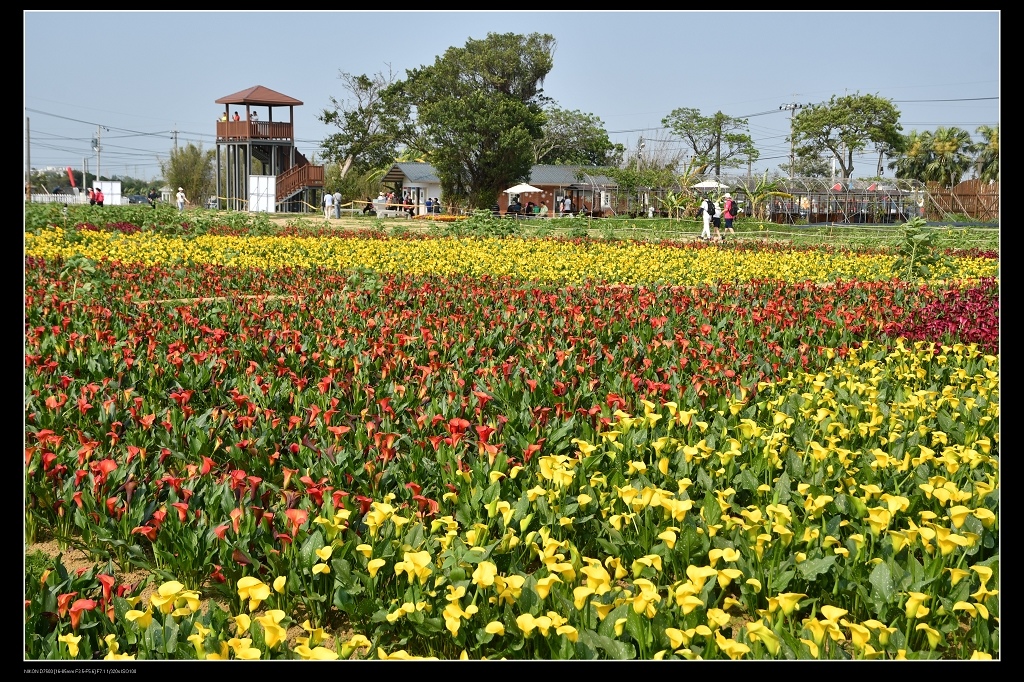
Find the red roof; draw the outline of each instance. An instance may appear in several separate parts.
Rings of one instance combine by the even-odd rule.
[[[215,100],[216,104],[232,104],[275,106],[290,105],[295,106],[302,105],[303,102],[287,96],[260,85],[258,85]]]

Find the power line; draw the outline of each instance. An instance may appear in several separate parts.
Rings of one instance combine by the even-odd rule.
[[[113,130],[140,136],[147,136],[162,137],[170,134],[170,131],[149,132],[139,131],[128,129],[77,119],[30,108],[26,108],[26,111],[36,113],[92,126],[98,126],[102,127],[108,131]]]
[[[998,100],[998,96],[994,97],[961,98],[951,99],[932,99],[910,100],[890,100],[894,103],[916,103],[939,102],[973,101]]]

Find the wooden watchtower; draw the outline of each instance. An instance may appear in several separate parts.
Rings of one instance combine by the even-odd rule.
[[[217,195],[223,208],[234,210],[249,210],[250,189],[250,175],[275,176],[276,184],[274,202],[275,210],[301,212],[306,204],[318,206],[324,180],[324,167],[313,165],[295,148],[294,121],[294,106],[301,106],[303,102],[259,85],[218,99],[215,103],[224,105],[224,116],[217,123],[216,146],[217,171],[216,176]],[[233,120],[237,111],[240,121]]]

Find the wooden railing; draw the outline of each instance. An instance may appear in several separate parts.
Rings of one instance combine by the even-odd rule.
[[[324,167],[306,163],[291,168],[277,176],[276,185],[276,200],[281,201],[291,196],[294,192],[303,187],[322,187],[324,180]]]
[[[244,140],[293,140],[293,123],[280,122],[247,121],[217,121],[217,141]]]

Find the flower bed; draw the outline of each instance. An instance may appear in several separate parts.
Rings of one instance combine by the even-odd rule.
[[[552,240],[503,240],[205,237],[176,241],[158,235],[25,234],[25,520],[28,537],[51,536],[92,553],[96,568],[69,574],[59,562],[25,576],[25,659],[629,658],[756,659],[986,658],[999,656],[999,291],[991,259],[968,257],[954,264],[971,281],[904,282],[884,276],[887,255],[728,251]],[[148,584],[122,582],[127,568],[147,570]]]

